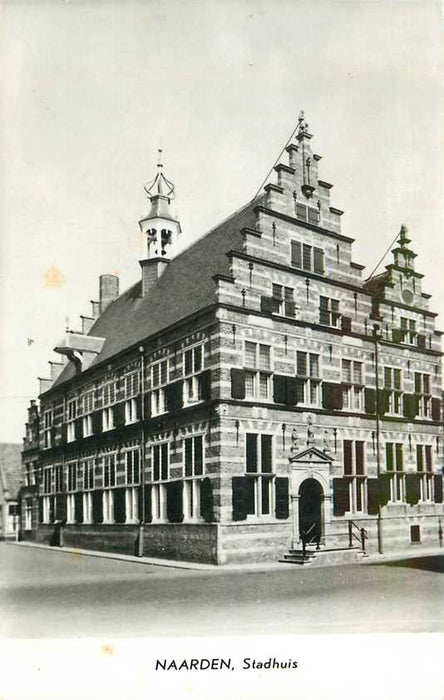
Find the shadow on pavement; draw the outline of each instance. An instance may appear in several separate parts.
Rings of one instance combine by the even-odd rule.
[[[378,562],[372,565],[374,566],[393,567],[398,567],[428,571],[439,573],[444,573],[444,555],[435,555],[431,556],[414,558],[409,558],[386,562]]]

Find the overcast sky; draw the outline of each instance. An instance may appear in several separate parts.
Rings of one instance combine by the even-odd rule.
[[[420,272],[425,273],[424,290],[433,294],[432,310],[443,310],[443,167],[444,159],[443,16],[438,1],[361,1],[238,1],[95,2],[2,2],[1,81],[1,312],[0,441],[21,441],[28,400],[38,394],[37,376],[48,376],[48,360],[57,359],[52,350],[67,325],[79,329],[78,315],[90,313],[89,299],[97,298],[99,274],[118,271],[123,289],[139,278],[139,261],[145,249],[137,221],[148,209],[142,185],[154,176],[159,144],[164,150],[165,174],[177,185],[175,208],[182,222],[182,249],[252,197],[297,123],[298,111],[305,109],[316,152],[323,155],[319,177],[333,183],[332,205],[344,210],[343,233],[356,238],[353,258],[370,272],[404,222],[409,228]]]

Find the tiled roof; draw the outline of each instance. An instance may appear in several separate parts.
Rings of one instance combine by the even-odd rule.
[[[23,477],[22,469],[21,456],[22,445],[13,443],[0,443],[0,473],[1,487],[3,491],[9,491],[9,498],[16,498],[21,485],[21,481]]]
[[[230,274],[228,254],[230,250],[242,250],[242,236],[239,231],[245,227],[253,227],[255,222],[254,207],[260,203],[260,197],[252,201],[216,227],[172,260],[156,284],[145,296],[141,299],[141,280],[123,293],[117,300],[110,304],[92,327],[88,335],[106,338],[101,352],[94,361],[93,365],[108,359],[129,347],[159,332],[184,318],[189,316],[215,301],[215,283],[212,277],[216,274]],[[74,369],[69,363],[52,386],[57,386],[74,376]]]

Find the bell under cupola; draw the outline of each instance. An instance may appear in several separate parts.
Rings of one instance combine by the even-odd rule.
[[[174,244],[181,233],[181,227],[179,221],[171,212],[171,202],[175,196],[174,184],[166,178],[163,172],[162,152],[159,148],[159,159],[156,175],[153,180],[145,185],[144,189],[151,204],[149,214],[138,222],[142,233],[146,235],[147,245],[147,258],[139,262],[142,268],[142,295],[144,296],[155,283],[167,267]]]

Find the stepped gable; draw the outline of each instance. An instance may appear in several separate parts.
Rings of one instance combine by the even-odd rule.
[[[241,251],[243,240],[241,229],[254,226],[255,222],[254,208],[261,202],[261,198],[256,198],[221,223],[172,260],[153,288],[142,299],[141,280],[129,288],[117,299],[109,305],[91,328],[87,335],[101,337],[106,339],[102,349],[93,362],[92,366],[109,359],[129,347],[153,335],[186,317],[215,302],[215,284],[212,278],[215,274],[230,275],[230,263],[227,253],[231,250]],[[54,383],[52,388],[60,385],[75,375],[74,367],[69,363]]]

